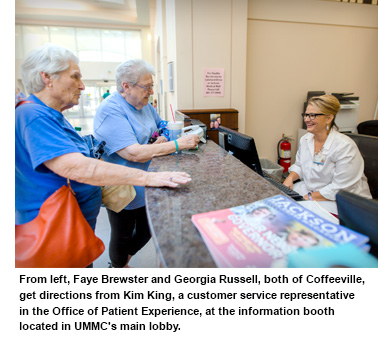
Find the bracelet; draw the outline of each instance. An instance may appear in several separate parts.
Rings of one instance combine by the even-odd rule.
[[[313,201],[313,199],[310,191],[308,194],[308,196],[309,200]]]
[[[174,141],[176,147],[176,151],[179,152],[179,148],[176,138]]]

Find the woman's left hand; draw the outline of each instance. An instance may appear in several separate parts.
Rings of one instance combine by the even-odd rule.
[[[159,136],[153,144],[158,144],[167,142],[167,138],[166,140],[165,136]]]
[[[329,200],[322,196],[320,192],[318,191],[314,192],[312,192],[311,195],[313,201],[329,201]],[[305,200],[310,200],[308,194],[304,195],[306,196],[303,196]]]
[[[191,134],[189,135],[184,135],[181,137],[177,139],[177,140],[179,147],[180,150],[187,149],[193,149],[197,146],[200,141],[199,136],[197,135]]]
[[[162,186],[170,187],[174,188],[179,186],[179,184],[185,184],[190,183],[191,179],[189,174],[184,172],[146,172],[147,178],[145,186],[154,187],[164,187]]]

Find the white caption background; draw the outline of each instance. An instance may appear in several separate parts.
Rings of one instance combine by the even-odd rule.
[[[370,333],[375,330],[377,295],[377,269],[114,269],[15,269],[11,294],[6,296],[11,299],[8,315],[12,319],[6,324],[13,333],[20,337],[91,337],[95,336],[130,337],[165,337],[170,336],[187,337],[192,336],[203,337],[205,332],[215,337],[229,337],[237,334],[244,335],[248,332],[271,336],[275,334],[285,337],[302,336],[306,331],[306,337],[319,336],[326,329],[348,337]],[[302,299],[296,300],[280,299],[280,293],[317,293],[327,292],[347,295],[354,292],[354,299]],[[73,299],[41,299],[41,294],[45,295],[46,291],[64,294],[83,293],[92,295],[92,299],[87,300]],[[145,277],[148,283],[102,283],[103,277],[105,281],[112,277]],[[261,283],[219,283],[220,275],[230,277],[249,277],[253,280],[257,278]],[[160,311],[173,309],[197,311],[202,315],[156,315]],[[327,277],[347,277],[351,280],[361,277],[364,283],[325,283]],[[270,309],[287,313],[297,308],[300,315],[255,315],[256,311],[265,311]],[[53,325],[58,330],[30,330],[36,323],[41,327],[42,323]],[[235,294],[235,299],[207,299],[217,293]],[[242,293],[255,293],[255,299],[240,299]],[[160,277],[168,283],[151,283],[152,277]],[[273,293],[277,293],[277,299],[256,299]],[[48,283],[31,283],[39,277],[46,277]],[[188,294],[204,297],[206,299],[187,299]],[[84,315],[71,315],[80,309],[84,311]],[[265,283],[266,277],[277,283]],[[51,275],[59,283],[51,283]],[[303,314],[306,307],[307,312],[316,314]],[[180,292],[185,299],[179,300]],[[74,284],[74,275],[79,276]],[[94,283],[94,277],[98,277],[98,282]],[[20,283],[20,275],[24,276]],[[29,276],[29,284],[25,281]]]

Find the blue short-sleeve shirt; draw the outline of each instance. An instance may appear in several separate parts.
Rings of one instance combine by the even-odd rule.
[[[16,170],[15,177],[16,199],[16,224],[22,224],[30,221],[36,217],[43,202],[58,189],[67,183],[66,179],[54,173],[45,166],[44,162],[65,154],[79,152],[89,157],[89,150],[86,144],[60,112],[47,106],[32,94],[27,100],[36,103],[26,103],[16,108],[15,121],[15,150]],[[72,181],[71,185],[76,194],[76,198],[85,218],[94,230],[101,203],[101,188]]]
[[[103,101],[97,110],[94,121],[94,135],[97,140],[106,142],[105,151],[103,158],[105,161],[143,170],[147,171],[150,163],[150,161],[143,163],[129,161],[119,156],[116,152],[124,148],[134,144],[147,144],[154,131],[156,131],[161,119],[154,108],[149,104],[138,110],[126,101],[119,92],[114,92]],[[145,206],[144,187],[135,186],[136,194],[135,199],[124,209],[131,210]]]

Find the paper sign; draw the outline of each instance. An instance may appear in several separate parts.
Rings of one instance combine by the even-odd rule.
[[[217,68],[215,69],[204,69],[204,96],[224,96],[224,69]]]

